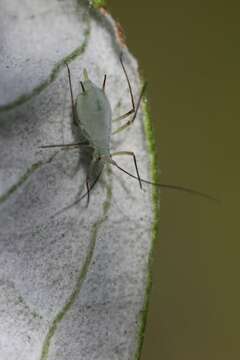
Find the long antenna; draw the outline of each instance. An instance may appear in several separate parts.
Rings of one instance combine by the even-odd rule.
[[[176,190],[185,192],[202,197],[209,200],[219,203],[219,200],[207,194],[193,189],[180,186],[176,185],[167,185],[169,184],[150,182],[152,181],[146,180],[141,178],[141,182],[167,189],[172,190]],[[138,180],[138,177],[135,176],[126,170],[122,168],[115,162],[115,164],[114,164],[117,168],[131,177]]]

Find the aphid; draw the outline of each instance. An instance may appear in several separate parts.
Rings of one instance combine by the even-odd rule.
[[[68,148],[73,148],[83,146],[90,148],[93,152],[92,159],[86,177],[86,182],[87,192],[76,201],[80,202],[86,195],[89,203],[89,193],[99,178],[101,174],[105,164],[110,164],[116,167],[130,176],[138,180],[140,188],[142,188],[142,183],[178,190],[186,191],[195,194],[212,199],[212,197],[197,191],[179,186],[155,183],[145,180],[140,177],[135,154],[131,151],[126,151],[110,152],[110,148],[111,136],[124,130],[133,124],[138,112],[147,84],[144,83],[136,105],[134,99],[132,90],[128,75],[123,62],[123,58],[121,53],[120,62],[127,82],[131,100],[131,109],[115,119],[112,119],[112,110],[108,99],[105,93],[105,89],[107,77],[105,73],[101,89],[90,80],[86,68],[83,72],[84,76],[84,81],[80,81],[82,91],[77,97],[74,102],[70,69],[67,63],[65,63],[67,68],[71,99],[72,113],[73,121],[76,126],[80,128],[81,133],[86,141],[73,144],[58,144],[41,146],[41,148],[51,148],[55,147]],[[112,158],[121,155],[131,157],[134,163],[136,172],[136,176],[121,168]],[[112,122],[117,122],[129,118],[125,123],[112,132]],[[93,172],[96,167],[99,169],[94,181],[90,184]]]

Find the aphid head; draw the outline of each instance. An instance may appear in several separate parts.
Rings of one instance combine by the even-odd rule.
[[[83,81],[80,81],[82,87],[83,93],[88,93],[86,92],[93,90],[91,89],[96,88],[95,84],[89,79],[88,73],[86,69],[87,68],[84,68],[83,73]]]

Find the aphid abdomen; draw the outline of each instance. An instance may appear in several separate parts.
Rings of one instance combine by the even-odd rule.
[[[106,96],[102,90],[94,85],[90,80],[83,82],[83,85],[85,90],[78,96],[76,104],[76,108],[79,124],[83,134],[95,150],[96,150],[102,155],[109,155],[109,148],[111,133],[111,125],[112,117],[110,104]]]

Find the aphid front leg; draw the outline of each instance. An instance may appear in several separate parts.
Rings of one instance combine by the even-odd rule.
[[[115,156],[119,156],[123,155],[132,156],[133,158],[136,171],[138,180],[139,182],[140,187],[142,190],[142,184],[138,169],[135,153],[134,155],[134,152],[130,151],[118,151],[120,152],[115,152],[111,154],[111,157]],[[114,162],[113,165],[115,165],[117,167],[119,166]]]

